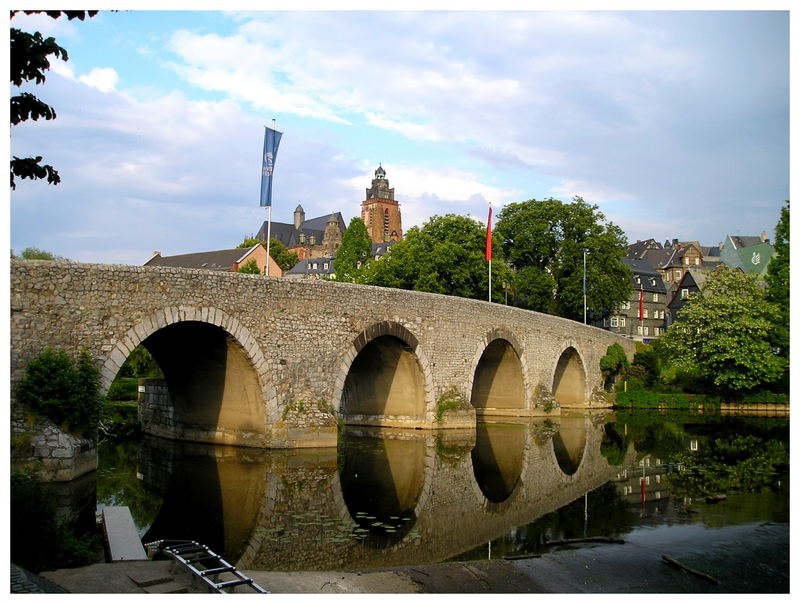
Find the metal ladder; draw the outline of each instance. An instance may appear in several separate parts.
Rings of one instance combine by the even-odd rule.
[[[219,593],[234,593],[234,589],[239,586],[249,588],[258,593],[266,594],[270,593],[261,587],[211,550],[206,546],[195,541],[181,540],[160,540],[145,545],[148,551],[153,553],[162,552],[187,568],[197,577],[201,579],[212,591]],[[220,581],[221,575],[229,574],[233,577]]]

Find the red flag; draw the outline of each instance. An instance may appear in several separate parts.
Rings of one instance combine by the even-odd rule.
[[[487,261],[492,261],[492,239],[491,226],[492,212],[492,208],[490,205],[489,209],[488,220],[487,224],[486,247],[486,251],[485,256]]]
[[[643,318],[643,290],[641,286],[640,285],[639,306],[639,320],[641,321]]]

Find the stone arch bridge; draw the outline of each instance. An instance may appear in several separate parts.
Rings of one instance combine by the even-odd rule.
[[[28,362],[48,346],[76,354],[87,349],[101,368],[102,391],[106,391],[133,348],[144,344],[160,365],[165,379],[140,385],[140,413],[146,432],[182,440],[272,448],[336,445],[337,423],[427,429],[476,427],[476,416],[529,417],[557,413],[560,407],[602,407],[599,361],[610,344],[617,342],[632,356],[633,342],[600,329],[561,318],[486,302],[411,291],[320,281],[293,281],[260,276],[163,267],[144,267],[12,260],[10,299],[12,414],[21,412],[13,402],[13,386],[23,375]]]

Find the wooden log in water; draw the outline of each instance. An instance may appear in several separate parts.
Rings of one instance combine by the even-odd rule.
[[[704,580],[716,585],[719,583],[718,580],[711,576],[691,568],[681,563],[676,560],[665,555],[662,555],[662,559],[669,564],[678,568],[681,570],[698,577]]]

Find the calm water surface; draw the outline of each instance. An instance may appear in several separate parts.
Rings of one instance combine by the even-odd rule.
[[[483,423],[475,431],[431,433],[411,430],[347,429],[336,449],[266,451],[175,442],[153,438],[100,445],[96,505],[128,505],[144,541],[181,538],[201,541],[242,568],[273,570],[311,570],[379,567],[530,555],[554,549],[551,541],[600,536],[636,541],[682,539],[721,527],[767,523],[789,527],[789,420],[627,412],[572,416],[521,423]]]

